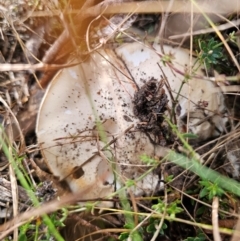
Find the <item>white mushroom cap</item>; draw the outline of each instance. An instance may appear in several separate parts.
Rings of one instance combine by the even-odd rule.
[[[110,62],[123,71],[124,67],[114,56],[108,55],[103,51],[100,52],[107,58],[105,59],[97,53],[91,55],[91,59],[80,66],[76,66],[65,69],[56,76],[49,87],[42,102],[38,117],[37,126],[37,136],[46,162],[53,174],[61,179],[66,178],[72,191],[75,192],[82,190],[83,195],[83,199],[89,199],[101,197],[105,197],[113,192],[116,185],[114,175],[121,182],[126,179],[133,178],[138,170],[138,174],[143,173],[146,169],[133,166],[137,164],[141,165],[140,156],[145,153],[151,156],[154,156],[154,147],[150,142],[147,136],[139,131],[133,131],[134,128],[124,135],[124,133],[128,128],[140,122],[133,114],[132,99],[136,89],[134,82],[127,78],[111,66]],[[158,176],[154,177],[148,179],[147,186],[155,187],[158,183]],[[104,131],[105,141],[99,132],[96,125],[98,120],[102,121],[101,127]],[[116,138],[112,145],[101,153],[98,151],[115,138]],[[78,166],[79,170],[74,174],[71,174]],[[84,164],[90,158],[91,160]]]
[[[167,77],[172,90],[175,97],[183,80],[182,76],[163,64],[160,55],[155,51],[139,43],[123,44],[123,45],[116,49],[116,53],[110,49],[104,50],[91,54],[89,60],[79,65],[62,70],[54,79],[50,85],[42,102],[38,117],[36,132],[45,160],[53,174],[61,179],[66,179],[73,192],[82,192],[82,199],[102,198],[108,196],[126,180],[139,178],[148,168],[140,160],[140,156],[144,154],[151,156],[159,155],[161,148],[152,144],[147,136],[136,128],[139,120],[133,113],[133,98],[137,88],[136,84],[140,87],[147,81],[153,78],[160,80],[164,78],[163,72]],[[188,111],[194,112],[198,101],[208,101],[208,113],[212,113],[222,107],[222,96],[212,82],[199,79],[192,79],[183,87],[179,101],[181,111],[179,121]],[[159,175],[151,173],[137,183],[134,192],[138,195],[158,190],[163,187],[159,185]],[[184,72],[189,62],[189,54],[181,48],[175,49],[164,45],[165,53],[172,53],[174,57],[172,63],[174,67]],[[203,139],[209,138],[212,126],[204,122],[196,128],[191,128]],[[156,46],[157,50],[160,54],[160,47]],[[189,95],[190,105],[186,100]],[[132,75],[135,81],[131,80]],[[108,148],[103,148],[108,144]],[[203,130],[205,134],[201,135]],[[161,64],[162,71],[159,67]]]
[[[117,55],[123,60],[137,83],[140,83],[148,80],[152,78],[159,80],[163,79],[169,83],[173,97],[176,98],[178,92],[184,79],[184,73],[189,75],[190,71],[189,61],[190,62],[189,54],[187,50],[180,48],[175,48],[165,45],[163,46],[164,54],[162,52],[160,46],[156,45],[154,49],[136,42],[131,44],[122,44],[116,51]],[[223,113],[225,109],[224,98],[222,93],[218,87],[211,81],[204,79],[200,79],[203,74],[200,67],[196,70],[192,70],[192,74],[200,78],[190,78],[183,86],[178,101],[178,105],[180,112],[178,118],[178,126],[180,130],[183,125],[187,125],[186,121],[187,114],[190,113],[194,115],[195,122],[189,123],[188,122],[189,130],[198,136],[200,140],[205,140],[218,134],[214,131],[216,127],[223,132],[226,121],[226,119],[220,118],[218,113]],[[206,108],[204,108],[204,114],[196,115],[196,110],[198,105],[203,102],[207,104]],[[166,64],[164,64],[162,60],[164,55],[171,55],[171,62],[172,68]],[[166,87],[165,86],[166,92],[169,96],[171,102],[171,98]],[[205,118],[208,116],[212,116],[211,121],[207,118]],[[194,63],[197,59],[193,58],[192,62]],[[200,123],[196,126],[195,126],[197,122]],[[178,71],[183,73],[181,75]]]

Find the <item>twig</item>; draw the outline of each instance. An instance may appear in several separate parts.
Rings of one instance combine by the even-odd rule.
[[[163,39],[164,35],[164,28],[165,30],[167,20],[169,16],[169,14],[172,10],[173,5],[175,1],[174,0],[170,0],[168,3],[168,4],[167,8],[164,9],[165,11],[162,15],[161,25],[160,26],[159,31],[156,38],[155,38],[154,42],[155,44],[159,42],[160,44],[161,49],[163,54],[165,54],[163,46],[163,41],[160,39]]]
[[[132,205],[134,213],[133,215],[134,217],[134,221],[135,227],[139,224],[138,221],[138,214],[137,216],[138,210],[136,202],[136,199],[134,195],[132,190],[130,189],[128,190],[130,198],[132,202]]]
[[[153,238],[152,236],[151,241],[155,241],[157,238],[159,234],[161,229],[164,222],[164,218],[166,215],[167,205],[168,201],[167,190],[166,185],[164,188],[164,201],[165,205],[163,215],[161,218],[161,219],[157,227],[155,232],[154,233]]]
[[[1,64],[0,67],[0,72],[10,71],[17,72],[15,71],[30,70],[40,70],[45,71],[54,70],[58,70],[62,68],[74,66],[81,63],[76,63],[68,64],[46,64],[42,63],[34,64]]]
[[[237,27],[235,26],[240,25],[240,19],[236,19],[238,20],[234,20],[224,24],[217,26],[216,25],[216,29],[218,29],[218,31],[222,31],[228,29],[232,27]],[[210,33],[214,32],[216,31],[212,28],[208,28],[206,29],[199,30],[197,31],[193,31],[192,34],[193,36],[198,35]],[[191,35],[191,33],[185,33],[183,34],[170,36],[167,38],[171,39],[175,39],[185,37],[187,37]]]
[[[214,241],[221,241],[220,231],[219,230],[218,217],[218,213],[219,201],[218,197],[214,196],[216,197],[213,197],[212,208],[212,217],[213,233]]]
[[[99,4],[89,8],[84,11],[82,15],[85,17],[95,17],[100,14],[109,15],[120,13],[128,13],[137,8],[136,13],[160,13],[165,12],[182,13],[186,13],[191,12],[190,3],[180,0],[175,0],[171,9],[168,9],[169,2],[164,0],[160,0],[158,1],[151,1],[131,2],[127,2],[119,4],[115,4],[105,5]],[[236,1],[224,9],[214,7],[216,8],[212,8],[210,2],[209,4],[205,2],[201,7],[205,13],[224,14],[231,12],[236,12],[239,10],[236,6]],[[51,11],[36,11],[29,17],[38,17],[59,16],[62,12],[59,10],[53,10]],[[79,14],[79,10],[69,10],[62,14],[67,15],[74,15]],[[199,8],[193,8],[193,13],[199,13]],[[89,0],[85,2],[90,2]]]
[[[16,217],[18,213],[18,188],[17,183],[16,176],[13,165],[11,162],[9,166],[9,170],[11,185],[12,200],[13,204],[13,216]],[[12,155],[12,148],[11,144],[13,139],[13,135],[11,126],[9,126],[8,131],[8,136],[10,140],[9,141],[9,147],[8,147],[10,155]],[[16,227],[13,232],[13,240],[16,241],[18,240],[18,230]]]
[[[158,1],[150,1],[134,2],[130,2],[118,4],[109,4],[103,14],[129,13],[137,9],[136,13],[155,13],[170,12],[177,13],[182,12],[186,13],[192,11],[198,13],[200,12],[199,8],[194,6],[191,10],[191,3],[180,0],[173,2],[171,9],[168,8],[169,4],[169,1],[162,0]],[[213,9],[211,3],[206,4],[204,1],[204,4],[198,3],[202,11],[206,13],[211,13],[226,14],[230,12],[236,12],[239,10],[236,6],[237,0],[231,2],[234,2],[223,8],[216,6]],[[99,15],[106,6],[100,4],[87,9],[84,13],[84,15],[91,16],[95,16]]]
[[[235,227],[235,232],[233,234],[231,241],[239,241],[239,235],[236,233],[240,231],[240,217],[238,217],[238,221]]]

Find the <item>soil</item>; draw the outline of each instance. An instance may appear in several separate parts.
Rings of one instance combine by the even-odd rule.
[[[170,132],[167,127],[166,123],[164,123],[164,115],[168,108],[168,98],[160,82],[154,79],[151,79],[146,83],[135,93],[133,101],[134,106],[133,109],[134,114],[140,121],[137,127],[139,129],[147,135],[152,143],[164,146],[171,143],[172,141],[170,137]]]

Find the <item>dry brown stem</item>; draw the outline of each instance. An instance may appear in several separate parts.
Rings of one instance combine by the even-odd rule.
[[[213,199],[212,206],[212,219],[213,231],[214,241],[221,241],[221,238],[219,230],[218,217],[219,200],[218,197],[214,197]]]
[[[169,1],[149,1],[133,2],[129,2],[118,4],[104,5],[98,4],[100,5],[93,6],[85,10],[82,16],[87,17],[95,17],[101,14],[108,15],[120,13],[129,13],[133,12],[138,13],[160,13],[164,12],[181,13],[189,13],[192,11],[199,14],[199,9],[195,7],[191,10],[190,2],[179,0],[174,2],[172,8],[168,9]],[[202,4],[198,1],[202,9],[205,13],[224,14],[231,12],[238,12],[240,7],[235,7],[237,6],[236,1],[238,0],[233,0],[231,4],[227,5],[223,8],[219,7],[211,7],[211,3],[206,4]],[[55,16],[61,14],[61,10],[55,10],[51,11],[43,11],[39,12],[35,11],[30,17],[38,17]],[[79,10],[67,10],[64,14],[72,15],[79,14]]]

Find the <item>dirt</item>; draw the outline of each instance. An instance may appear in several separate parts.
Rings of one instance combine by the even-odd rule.
[[[135,93],[133,101],[134,106],[133,109],[134,114],[140,121],[137,128],[146,134],[149,138],[152,143],[158,145],[165,146],[172,141],[170,137],[171,135],[169,129],[164,121],[164,117],[168,108],[168,101],[169,101],[164,89],[162,87],[162,83],[154,79],[151,79],[146,83]]]

